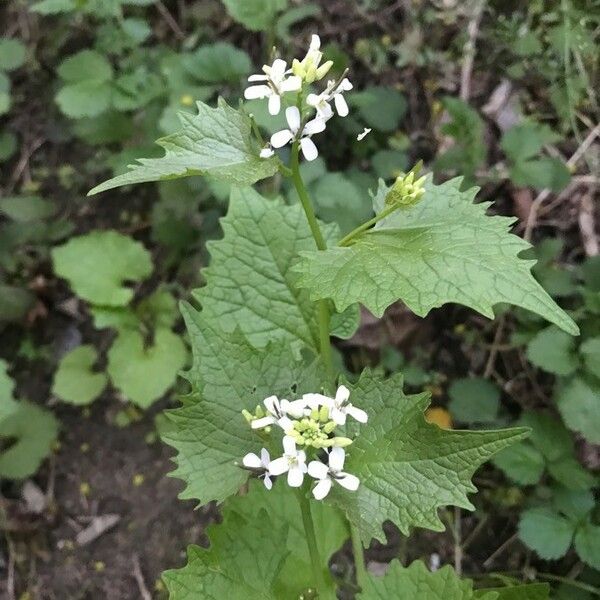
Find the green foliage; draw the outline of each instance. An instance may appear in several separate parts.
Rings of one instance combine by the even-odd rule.
[[[22,66],[25,61],[26,53],[26,48],[20,40],[4,37],[0,37],[0,70],[5,72],[14,70]]]
[[[8,217],[13,220],[19,222],[28,222],[45,219],[52,216],[56,213],[56,207],[53,203],[38,196],[6,196],[0,200],[0,213],[4,213]]]
[[[531,262],[517,258],[527,243],[506,231],[511,219],[484,214],[488,204],[473,204],[474,191],[460,192],[460,180],[456,179],[439,186],[428,182],[425,195],[420,203],[394,214],[379,222],[377,227],[357,236],[349,247],[335,247],[323,252],[301,252],[302,259],[297,268],[300,275],[298,285],[311,291],[311,299],[331,298],[340,312],[354,302],[360,302],[378,317],[393,302],[400,299],[419,316],[424,316],[432,309],[448,302],[462,303],[489,317],[494,317],[493,306],[502,301],[524,307],[543,316],[569,333],[576,334],[579,328],[552,300],[530,274]],[[388,189],[381,184],[374,202],[375,212],[381,212]]]
[[[561,384],[556,393],[556,402],[562,417],[569,428],[580,433],[591,443],[600,443],[600,404],[598,400],[600,396],[600,384],[580,377],[576,377]]]
[[[264,31],[273,27],[277,14],[287,8],[287,0],[222,0],[229,14],[237,21],[252,31]]]
[[[127,281],[139,281],[149,276],[152,270],[152,261],[149,252],[139,243],[128,237],[113,231],[95,231],[88,234],[70,239],[66,244],[53,249],[52,254],[55,272],[60,276],[68,280],[76,293],[84,299],[97,305],[116,306],[124,306],[130,302],[134,295],[134,291],[122,284]]]
[[[465,423],[488,423],[494,421],[498,415],[500,395],[500,390],[487,379],[479,378],[467,378],[454,380],[448,391],[450,398],[449,409],[455,419]]]
[[[106,386],[107,379],[105,374],[93,371],[93,367],[99,357],[94,347],[84,345],[76,348],[68,353],[63,357],[55,374],[52,390],[53,394],[59,397],[63,401],[77,405],[85,405],[90,403],[98,397]]]
[[[182,339],[167,328],[158,328],[154,333],[154,339],[147,343],[140,332],[133,330],[122,330],[108,352],[108,364],[107,371],[113,383],[134,403],[143,408],[147,408],[170,388],[177,375],[185,365],[187,357],[187,351]]]
[[[235,82],[249,73],[251,69],[251,63],[248,55],[244,52],[227,43],[220,42],[214,44],[202,46],[197,49],[191,54],[183,58],[183,64],[186,70],[200,81],[208,83],[218,83],[228,81]]]
[[[364,541],[368,543],[373,538],[384,541],[381,523],[390,519],[405,535],[415,526],[441,531],[444,527],[437,514],[438,507],[451,504],[467,509],[473,508],[466,495],[476,490],[470,480],[476,468],[493,455],[526,435],[526,429],[517,429],[483,432],[456,432],[443,430],[426,422],[423,413],[429,402],[428,395],[404,396],[402,377],[397,376],[384,381],[369,373],[364,373],[352,391],[353,403],[369,413],[369,422],[363,425],[353,422],[346,425],[347,434],[356,440],[348,450],[347,469],[362,481],[356,493],[349,494],[334,488],[328,498],[348,515],[349,520],[357,526]]]
[[[249,185],[274,174],[277,170],[277,160],[273,157],[266,159],[259,158],[257,145],[252,138],[250,117],[230,107],[222,98],[217,108],[211,108],[201,102],[197,102],[198,114],[178,113],[183,128],[180,132],[161,139],[157,143],[165,149],[166,153],[164,157],[157,159],[140,159],[137,165],[131,165],[129,172],[114,178],[92,189],[89,195],[124,185],[198,175],[209,175],[213,178],[241,185]]]
[[[8,373],[8,364],[0,358],[0,423],[7,417],[14,413],[17,410],[18,404],[13,400],[14,384]]]
[[[0,452],[0,477],[15,479],[24,479],[34,474],[38,469],[42,461],[50,452],[58,433],[58,423],[51,413],[31,403],[24,401],[19,401],[16,410],[0,421],[0,440],[3,448]]]
[[[350,104],[357,109],[361,117],[366,122],[367,126],[377,130],[386,132],[393,131],[399,126],[401,120],[405,114],[407,109],[407,103],[403,95],[393,88],[373,86],[360,91],[352,93],[348,98]]]
[[[568,375],[574,372],[578,366],[577,356],[575,352],[575,339],[570,335],[554,326],[551,326],[540,331],[529,343],[527,347],[527,357],[529,361],[546,371],[560,375]]]
[[[382,577],[370,576],[358,597],[361,600],[387,600],[392,598],[399,600],[468,600],[479,598],[483,600],[548,600],[550,590],[548,584],[521,585],[500,588],[473,590],[473,582],[468,579],[460,579],[450,566],[446,566],[435,572],[429,572],[421,561],[416,561],[407,567],[403,567],[398,560],[394,560],[386,574]]]

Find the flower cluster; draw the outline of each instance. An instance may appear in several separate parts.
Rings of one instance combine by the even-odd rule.
[[[333,117],[334,111],[343,118],[349,114],[349,107],[343,95],[354,87],[344,73],[338,80],[329,80],[324,90],[317,94],[312,92],[305,94],[313,83],[322,80],[334,65],[332,61],[321,62],[324,54],[320,51],[321,42],[318,35],[313,35],[306,55],[302,60],[294,59],[290,69],[285,61],[279,58],[275,59],[271,65],[263,65],[261,74],[253,74],[247,79],[252,85],[245,90],[244,95],[246,99],[268,99],[268,110],[271,115],[279,114],[282,104],[290,93],[295,92],[295,96],[285,112],[288,127],[272,135],[269,142],[260,153],[261,158],[268,158],[274,154],[274,149],[282,148],[289,143],[298,142],[303,155],[308,162],[318,157],[317,147],[312,140],[312,136],[325,130],[327,121]],[[370,130],[365,129],[356,139],[361,140]]]
[[[312,491],[315,498],[320,500],[328,494],[334,482],[353,492],[359,487],[359,479],[354,475],[344,472],[345,452],[344,448],[352,443],[352,439],[336,435],[335,428],[345,424],[348,415],[362,423],[367,423],[368,413],[349,402],[350,391],[341,384],[333,398],[317,393],[304,394],[301,399],[291,401],[271,396],[265,399],[262,406],[257,406],[255,414],[243,410],[244,416],[253,429],[267,435],[271,433],[274,424],[284,433],[282,441],[283,455],[271,461],[269,451],[263,447],[260,454],[248,453],[243,457],[242,466],[264,480],[266,489],[272,489],[272,477],[287,474],[287,483],[292,487],[301,487],[306,473],[317,481]],[[307,452],[311,453],[316,459],[307,463]]]

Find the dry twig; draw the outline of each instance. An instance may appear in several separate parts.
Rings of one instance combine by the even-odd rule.
[[[146,585],[141,568],[139,557],[137,555],[133,555],[132,559],[133,567],[133,574],[138,586],[139,591],[141,596],[143,600],[152,600],[152,596]]]

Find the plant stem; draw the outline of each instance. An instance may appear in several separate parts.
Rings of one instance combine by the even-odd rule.
[[[320,596],[324,598],[326,591],[326,584],[324,576],[323,564],[319,552],[317,544],[314,525],[311,513],[310,503],[305,494],[305,490],[301,488],[297,492],[297,496],[301,511],[306,540],[310,556],[314,579],[315,579],[315,585]]]
[[[292,146],[291,169],[291,173],[295,188],[299,197],[318,250],[323,251],[327,249],[327,245],[317,220],[313,206],[299,171],[299,142],[295,141]],[[330,338],[330,310],[327,300],[318,300],[317,307],[319,331],[319,348],[328,378],[328,385],[332,385],[335,379],[332,357]]]
[[[344,247],[349,245],[349,244],[356,236],[370,228],[378,222],[382,220],[393,212],[399,209],[400,205],[396,204],[392,204],[368,221],[364,223],[349,233],[338,242],[338,246]]]
[[[350,530],[356,573],[357,584],[361,588],[363,588],[368,576],[364,558],[364,550],[359,532],[356,526],[350,523]]]

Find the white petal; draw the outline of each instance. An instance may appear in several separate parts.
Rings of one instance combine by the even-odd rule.
[[[334,97],[335,107],[336,105],[336,110],[339,116],[344,117],[349,114],[349,109],[345,99],[341,94],[336,94]]]
[[[277,422],[277,423],[285,433],[289,432],[293,427],[293,422],[286,416],[282,416]]]
[[[340,385],[337,390],[335,398],[335,401],[338,406],[342,404],[344,402],[348,400],[350,393],[349,389],[345,386],[344,385]]]
[[[326,102],[323,102],[322,105],[318,106],[317,109],[319,115],[321,119],[325,121],[325,122],[333,116],[333,110],[330,105]]]
[[[264,159],[269,158],[274,155],[274,150],[270,147],[266,147],[262,149],[261,150],[259,156]]]
[[[268,110],[271,115],[278,115],[280,111],[281,107],[281,99],[279,95],[274,93],[269,97],[268,106]]]
[[[357,141],[361,141],[373,130],[370,128],[364,128],[362,133],[359,133],[357,136]]]
[[[326,497],[330,490],[332,485],[331,479],[327,478],[318,482],[312,491],[313,495],[317,500],[321,500]]]
[[[303,470],[297,466],[293,466],[289,468],[287,480],[289,487],[300,487],[302,484],[304,476]]]
[[[359,487],[360,479],[354,475],[346,473],[342,473],[340,478],[337,478],[336,481],[343,487],[351,491],[355,491]]]
[[[279,404],[279,399],[274,395],[268,397],[263,400],[263,403],[269,413],[275,414],[278,410]]]
[[[324,131],[326,127],[326,123],[324,119],[317,117],[307,123],[303,131],[303,135],[312,135]]]
[[[363,410],[356,407],[350,404],[346,409],[347,414],[348,414],[361,423],[365,423],[368,421],[368,417],[367,413]]]
[[[242,462],[244,466],[251,468],[261,468],[262,465],[261,460],[256,454],[252,453],[247,453],[243,458]]]
[[[282,456],[269,463],[268,471],[270,475],[274,475],[275,476],[280,475],[288,471],[289,467],[289,462],[286,456]]]
[[[332,471],[337,472],[342,470],[344,465],[345,457],[345,452],[343,448],[339,447],[333,447],[329,454],[329,466]]]
[[[257,99],[264,98],[271,95],[272,91],[270,87],[266,85],[258,85],[254,86],[251,86],[245,89],[244,94],[245,99]]]
[[[266,427],[275,423],[275,418],[271,416],[267,416],[262,418],[253,420],[251,423],[251,429],[260,429]]]
[[[263,448],[262,450],[261,448],[261,454],[260,459],[261,457],[261,463],[263,467],[267,468],[270,462],[270,457],[269,453],[267,449]]]
[[[254,74],[250,76],[249,75],[248,80],[249,82],[262,81],[266,81],[268,80],[268,76],[264,74]]]
[[[300,77],[296,76],[290,76],[285,80],[280,83],[279,89],[283,92],[289,92],[296,91],[300,90],[302,85],[302,81]]]
[[[309,50],[319,50],[321,43],[320,38],[318,35],[314,34],[311,37],[311,41],[310,43]]]
[[[335,407],[330,409],[330,418],[338,425],[344,425],[346,422],[346,412]]]
[[[296,455],[296,443],[293,437],[289,436],[284,436],[282,441],[285,454],[287,455],[294,456]]]
[[[272,481],[268,474],[265,474],[264,479],[264,484],[266,488],[266,489],[271,490],[273,485]]]
[[[275,80],[280,79],[284,76],[286,70],[286,66],[287,66],[285,61],[281,59],[275,59],[271,67],[271,78]]]
[[[286,119],[288,124],[291,131],[297,132],[300,126],[301,121],[299,108],[295,106],[291,106],[286,109]]]
[[[305,451],[301,450],[297,452],[297,461],[300,468],[305,472],[307,471],[306,460],[306,455]]]
[[[285,129],[275,133],[271,136],[270,143],[275,148],[280,148],[284,146],[293,139],[294,135],[289,129]]]
[[[304,416],[304,411],[307,406],[307,402],[304,398],[302,399],[296,400],[288,403],[287,405],[286,412],[293,417],[298,419]]]
[[[327,477],[329,469],[326,465],[319,461],[311,461],[308,465],[308,474],[312,477],[319,480],[324,479]]]
[[[318,157],[318,150],[316,146],[312,140],[307,137],[305,137],[300,140],[301,149],[304,156],[307,161],[312,161]]]
[[[349,91],[353,89],[353,85],[352,84],[349,80],[348,78],[344,78],[338,87],[338,90],[345,91]]]
[[[324,406],[331,407],[333,403],[333,399],[318,393],[308,393],[303,395],[303,399],[306,403],[311,409],[317,408],[322,405]]]
[[[319,103],[320,103],[321,99],[320,95],[319,95],[312,93],[308,95],[306,99],[306,103],[310,106],[316,107]]]

